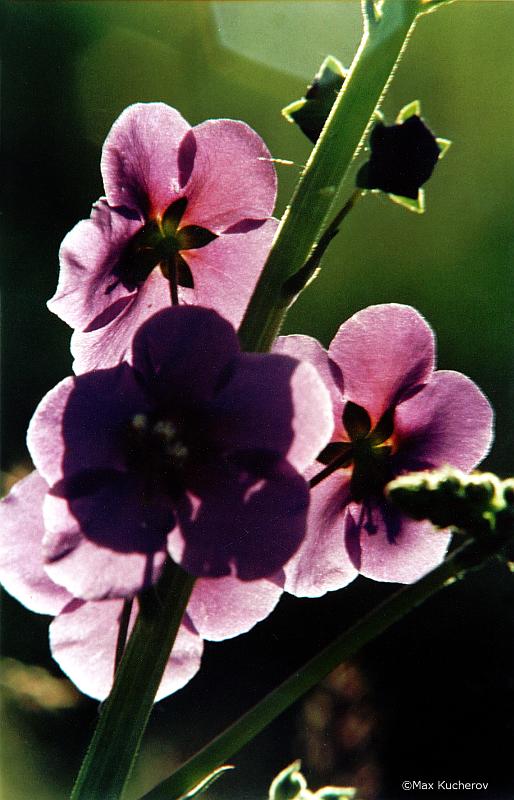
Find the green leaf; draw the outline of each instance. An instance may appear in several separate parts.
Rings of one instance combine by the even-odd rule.
[[[425,194],[423,189],[420,189],[418,193],[418,197],[414,200],[410,198],[404,197],[398,195],[388,194],[388,197],[394,202],[412,212],[419,214],[423,214],[425,211]]]
[[[345,80],[346,72],[342,64],[332,56],[327,56],[313,80],[307,89],[304,98],[293,102],[282,110],[283,116],[290,122],[297,124],[302,131],[313,143],[317,141],[339,91]]]
[[[178,800],[191,800],[201,794],[226,771],[234,769],[234,765],[224,765],[212,771],[187,793],[182,795]]]
[[[452,144],[452,141],[446,138],[436,137],[436,142],[440,150],[439,161],[445,156]]]
[[[419,100],[414,100],[402,108],[397,116],[396,121],[397,125],[398,124],[402,123],[410,117],[415,115],[417,116],[421,116],[421,105]]]

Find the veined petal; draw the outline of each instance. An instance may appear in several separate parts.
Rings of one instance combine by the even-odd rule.
[[[262,219],[272,215],[276,197],[276,175],[269,151],[258,134],[243,122],[222,119],[207,121],[193,128],[183,140],[179,157],[183,167],[183,181],[189,171],[188,181],[183,190],[188,199],[188,205],[182,223],[199,225],[220,234],[228,227],[245,219]]]
[[[111,206],[125,206],[134,210],[146,217],[162,214],[171,202],[180,195],[180,172],[178,160],[179,146],[191,127],[177,111],[163,103],[137,103],[126,108],[114,123],[104,143],[101,162],[101,168],[107,200]]]
[[[79,374],[96,369],[115,366],[124,361],[130,362],[132,357],[132,341],[140,327],[155,313],[171,306],[169,283],[162,274],[160,269],[156,268],[134,294],[130,296],[129,302],[119,309],[118,313],[102,327],[87,331],[75,330],[71,340],[71,352],[75,359],[73,367],[75,373]],[[191,290],[179,287],[179,298],[186,302],[191,298]]]
[[[490,403],[482,392],[470,379],[458,372],[440,370],[434,373],[432,380],[416,395],[397,406],[395,417],[395,430],[399,440],[398,465],[405,471],[442,466],[446,464],[468,471],[474,467],[487,455],[492,441],[493,427],[493,413]]]
[[[46,573],[57,583],[65,587],[74,597],[88,600],[132,596],[158,579],[166,556],[165,547],[166,535],[175,523],[171,508],[161,502],[145,503],[133,483],[121,476],[116,482],[115,477],[95,492],[72,500],[47,494],[43,507],[45,531],[43,546]]]
[[[342,325],[329,347],[329,355],[339,367],[343,373],[345,398],[363,407],[371,417],[374,426],[385,412],[413,388],[429,380],[434,366],[435,346],[432,330],[420,314],[411,307],[394,303],[371,306],[357,313]]]
[[[274,575],[291,557],[303,539],[308,501],[308,489],[305,480],[286,462],[281,462],[263,479],[257,479],[238,468],[220,460],[215,466],[197,473],[194,486],[189,487],[187,498],[177,505],[178,524],[168,538],[168,547],[171,557],[187,571],[199,577],[222,577],[232,574],[243,580],[250,581]]]
[[[74,474],[102,470],[125,470],[122,444],[123,431],[134,414],[147,412],[148,400],[137,382],[133,371],[126,363],[110,370],[100,370],[76,377],[64,379],[42,399],[30,423],[27,436],[28,447],[36,467],[50,486],[65,477],[69,478]]]
[[[133,365],[142,375],[156,397],[171,402],[179,402],[181,407],[211,400],[225,371],[239,354],[239,344],[233,327],[218,314],[209,309],[187,306],[179,306],[154,316],[145,324],[133,341]]]
[[[119,628],[119,620],[123,607],[123,600],[104,600],[100,602],[84,602],[74,599],[50,625],[50,645],[53,656],[61,668],[82,692],[98,700],[104,700],[112,689],[116,645]],[[179,629],[172,653],[164,672],[156,697],[158,701],[181,688],[190,680],[199,669],[203,647],[202,639],[183,623]],[[134,603],[128,631],[132,629],[137,613],[137,603]]]
[[[346,518],[345,525],[346,547],[360,573],[374,580],[388,582],[412,583],[437,566],[444,558],[451,539],[450,534],[436,529],[430,522],[410,520],[398,510],[382,501],[374,501],[366,505],[350,504]]]
[[[199,634],[205,639],[216,641],[224,640],[246,632],[272,612],[282,594],[282,587],[269,580],[258,580],[245,583],[232,576],[217,578],[201,578],[196,582],[187,608],[187,612]]]
[[[344,534],[346,509],[350,499],[349,486],[349,477],[340,471],[336,471],[311,490],[306,537],[297,552],[286,565],[284,590],[299,597],[316,597],[345,586],[356,578],[358,571],[346,552]]]
[[[47,482],[34,470],[14,486],[8,496],[4,498],[0,504],[0,581],[5,589],[22,604],[34,612],[45,614],[57,614],[73,598],[66,590],[52,581],[44,571],[43,562],[42,541],[44,532],[42,510],[43,501],[48,489]]]
[[[329,357],[327,352],[317,340],[312,337],[304,335],[289,335],[278,337],[273,346],[273,352],[291,356],[301,361],[307,361],[315,367],[329,392],[332,404],[334,424],[333,440],[340,441],[344,436],[344,430],[342,424],[342,417],[344,405],[343,390],[343,377],[338,367]]]
[[[253,354],[245,354],[235,362],[230,378],[212,403],[218,439],[226,446],[239,450],[258,449],[285,456],[294,467],[301,471],[310,464],[329,441],[333,428],[333,420],[329,394],[317,372],[310,364],[298,361],[288,356],[276,354]]]
[[[214,309],[236,327],[240,324],[269,252],[278,223],[275,218],[242,225],[240,232],[226,233],[222,234],[205,248],[187,251],[184,255],[194,277],[194,303]]]
[[[112,209],[103,198],[93,206],[90,219],[79,222],[67,235],[62,242],[59,254],[60,264],[59,282],[55,295],[48,302],[48,308],[72,327],[83,330],[91,326],[111,308],[130,298],[132,294],[115,275],[127,244],[143,223],[142,219],[124,209]]]

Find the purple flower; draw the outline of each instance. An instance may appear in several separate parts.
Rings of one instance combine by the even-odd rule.
[[[161,103],[130,105],[114,124],[104,144],[101,165],[106,197],[94,204],[90,219],[79,222],[63,240],[60,252],[61,269],[57,291],[48,308],[75,329],[72,344],[76,373],[119,363],[127,356],[132,336],[144,320],[170,303],[171,284],[176,286],[180,303],[212,307],[237,326],[241,319],[267,255],[277,224],[271,217],[276,197],[276,176],[269,152],[258,135],[244,123],[230,120],[210,120],[192,128],[175,109]]]
[[[244,581],[267,577],[279,570],[297,549],[303,537],[309,497],[308,486],[301,473],[330,438],[333,423],[328,393],[313,367],[283,355],[241,353],[233,327],[213,311],[195,307],[175,307],[158,313],[142,326],[133,343],[133,363],[65,379],[42,400],[29,427],[28,443],[35,466],[50,488],[43,503],[45,535],[43,541],[47,573],[74,596],[87,600],[130,596],[157,580],[167,554],[192,574],[205,577],[237,576]]]
[[[53,656],[67,675],[84,693],[101,700],[107,696],[112,685],[116,644],[123,600],[84,601],[76,599],[61,586],[53,582],[45,571],[42,543],[44,535],[42,508],[49,486],[36,471],[17,483],[0,505],[0,580],[5,589],[34,612],[56,616],[50,627],[50,644]],[[187,683],[199,669],[204,639],[221,640],[243,633],[271,613],[282,592],[278,584],[266,579],[246,584],[230,576],[218,579],[201,578],[196,583],[157,695],[157,701],[176,691]],[[135,603],[131,623],[133,624],[136,608]]]
[[[286,567],[286,590],[298,595],[317,596],[347,584],[359,573],[379,581],[413,582],[443,559],[449,542],[450,534],[436,532],[430,523],[411,520],[384,500],[383,489],[387,482],[401,473],[450,465],[469,472],[487,453],[492,439],[492,410],[488,401],[472,381],[460,373],[443,370],[434,372],[435,346],[432,330],[415,309],[397,304],[372,306],[356,314],[341,326],[327,352],[314,340],[305,336],[287,336],[278,341],[275,350],[314,363],[331,394],[335,426],[331,443],[318,455],[317,462],[307,472],[312,484],[307,533],[300,549]]]

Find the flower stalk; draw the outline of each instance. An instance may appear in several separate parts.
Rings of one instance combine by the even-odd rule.
[[[404,49],[420,9],[417,2],[410,0],[384,0],[378,17],[370,17],[370,3],[364,5],[364,34],[351,67],[316,145],[313,150],[288,207],[283,215],[275,240],[240,327],[239,334],[243,349],[250,351],[268,351],[279,331],[291,302],[283,290],[284,284],[303,268],[321,234],[327,218],[363,139]]]
[[[171,651],[186,607],[196,579],[168,560],[158,585],[140,596],[140,612],[118,668],[112,690],[101,711],[100,718],[71,795],[71,800],[118,800],[121,796],[139,748],[141,739],[153,706],[155,695]]]
[[[499,554],[512,539],[512,526],[476,540],[471,538],[437,567],[417,582],[401,589],[370,612],[287,679],[188,761],[167,779],[143,796],[140,800],[177,800],[200,782],[201,778],[229,759],[285,710],[345,660],[352,657],[365,645],[376,638],[439,590],[451,585],[471,571],[484,565],[490,558]]]

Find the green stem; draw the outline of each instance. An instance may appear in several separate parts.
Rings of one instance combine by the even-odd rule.
[[[439,566],[416,583],[403,588],[374,609],[296,672],[188,761],[172,775],[139,800],[177,800],[199,783],[201,779],[230,758],[294,702],[326,676],[343,661],[354,655],[366,644],[378,636],[437,591],[461,578],[470,570],[483,565],[487,559],[500,552],[507,542],[512,539],[512,531],[495,533],[477,540],[471,540],[454,552]]]
[[[357,201],[363,194],[362,190],[356,189],[341,210],[339,211],[323,233],[308,259],[298,272],[286,279],[282,288],[282,294],[289,307],[294,301],[297,295],[309,284],[319,271],[321,260],[331,242],[339,232],[340,225],[355,205]]]
[[[121,660],[126,644],[129,626],[133,603],[132,599],[124,601],[119,623],[119,627],[115,653],[114,673],[115,675]]]
[[[419,10],[418,3],[413,0],[384,0],[378,21],[371,23],[368,19],[362,40],[347,77],[297,186],[290,204],[281,221],[276,238],[239,330],[239,335],[244,350],[265,352],[269,350],[279,330],[291,301],[284,295],[283,286],[287,279],[296,274],[306,262],[320,236],[328,215],[357,150],[367,130],[407,41]]]
[[[147,723],[162,676],[194,584],[194,578],[169,561],[158,585],[141,596],[140,611],[116,674],[112,690],[102,709],[99,721],[71,795],[71,800],[118,800],[121,796],[139,748],[140,742]]]

